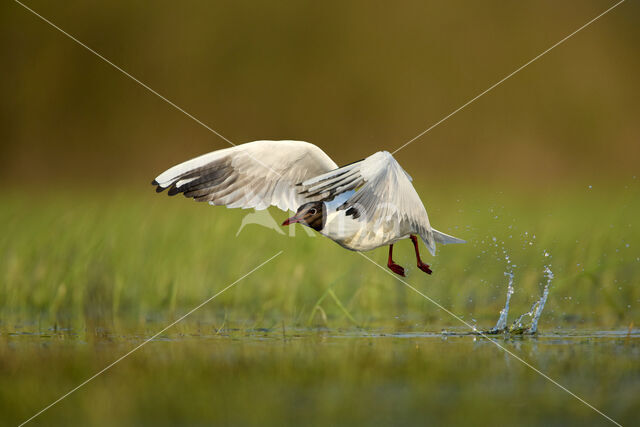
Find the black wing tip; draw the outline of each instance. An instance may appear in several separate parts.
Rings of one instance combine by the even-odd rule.
[[[155,190],[157,194],[165,190],[165,188],[164,188],[158,183],[156,179],[154,179],[151,183],[151,185],[156,186]]]
[[[174,186],[170,187],[168,192],[168,196],[173,196],[175,195],[183,192],[183,190],[181,190]]]

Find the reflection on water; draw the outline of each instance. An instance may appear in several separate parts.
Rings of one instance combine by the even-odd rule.
[[[185,424],[270,425],[305,424],[304,420],[314,419],[314,424],[344,425],[363,424],[534,424],[601,423],[602,417],[510,357],[483,338],[454,329],[451,335],[416,330],[346,328],[342,330],[322,328],[217,328],[211,324],[186,323],[153,340],[43,415],[40,422],[46,425]],[[108,333],[89,341],[83,331],[47,331],[43,334],[20,330],[0,333],[0,413],[7,425],[16,425],[153,335],[153,330],[143,334]],[[640,328],[614,331],[584,330],[543,331],[532,336],[502,334],[494,339],[624,425],[637,419],[640,346]]]
[[[457,328],[453,327],[440,332],[426,331],[401,331],[383,328],[362,328],[340,329],[336,330],[322,327],[306,328],[288,328],[284,331],[278,328],[224,328],[217,330],[213,329],[210,333],[183,333],[175,334],[168,332],[164,335],[159,336],[151,341],[163,341],[174,342],[230,338],[242,338],[250,340],[302,340],[319,337],[334,339],[377,338],[396,338],[403,339],[426,338],[442,339],[449,337],[455,337],[476,336],[482,334],[461,326]],[[607,338],[618,339],[640,339],[640,328],[629,328],[624,330],[563,329],[557,329],[551,332],[536,332],[534,337],[527,336],[532,334],[505,334],[503,339],[507,340],[511,338],[530,339],[534,338],[538,341],[551,340],[555,343],[568,342],[576,343],[574,339],[603,339]],[[15,345],[25,344],[31,342],[54,342],[63,340],[79,343],[85,342],[80,333],[67,330],[56,332],[34,332],[22,331],[8,332],[2,335],[8,338],[21,338],[26,341],[11,341]],[[111,342],[132,342],[143,341],[149,338],[143,335],[105,334],[100,339]]]

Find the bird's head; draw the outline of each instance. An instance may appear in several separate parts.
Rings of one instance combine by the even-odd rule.
[[[282,224],[283,226],[296,223],[300,223],[316,230],[317,231],[321,230],[324,226],[326,218],[326,212],[324,202],[311,202],[301,205],[298,209],[295,215],[285,220]]]

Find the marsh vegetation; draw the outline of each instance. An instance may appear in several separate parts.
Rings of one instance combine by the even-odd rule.
[[[244,212],[158,196],[146,189],[97,195],[63,191],[31,198],[16,192],[5,197],[0,213],[5,232],[0,244],[0,361],[0,412],[7,424],[19,423],[282,249],[284,253],[44,414],[39,422],[107,425],[120,422],[267,424],[271,423],[434,422],[544,422],[602,421],[601,417],[479,336],[463,335],[469,329],[356,254],[346,251],[327,239],[310,236],[298,229],[294,238],[250,223],[236,237]],[[536,337],[496,336],[500,343],[622,423],[631,422],[638,409],[640,336],[634,324],[640,311],[637,211],[639,186],[634,180],[614,194],[587,188],[531,197],[513,193],[422,192],[433,223],[470,241],[467,245],[441,247],[430,263],[435,273],[429,277],[414,268],[411,244],[398,244],[397,261],[408,267],[408,282],[481,330],[497,323],[507,295],[509,270],[514,276],[509,325],[539,298],[546,282],[544,266],[552,266],[555,277]],[[384,266],[385,249],[368,254]],[[273,211],[276,221],[286,214]]]

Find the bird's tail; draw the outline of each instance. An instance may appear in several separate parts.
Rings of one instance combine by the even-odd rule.
[[[432,229],[433,235],[435,242],[436,242],[440,244],[454,244],[465,243],[467,242],[463,240],[446,234],[434,229]]]

